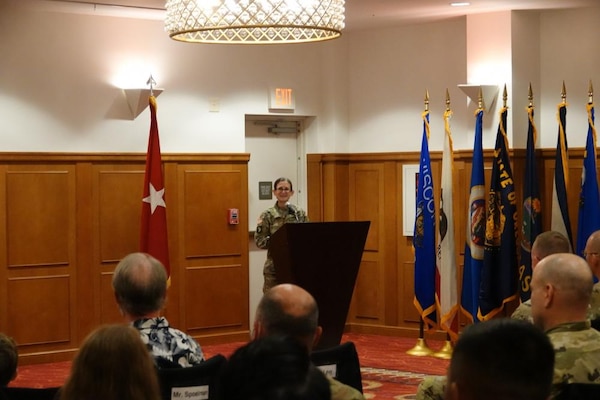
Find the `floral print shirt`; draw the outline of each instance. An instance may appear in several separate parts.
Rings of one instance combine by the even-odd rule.
[[[168,321],[162,316],[157,318],[145,318],[134,321],[132,325],[139,331],[143,341],[156,360],[160,361],[165,360],[174,366],[176,364],[182,367],[187,367],[204,362],[204,356],[200,346],[192,337],[179,330],[170,327]],[[161,362],[157,362],[158,366],[165,364]]]

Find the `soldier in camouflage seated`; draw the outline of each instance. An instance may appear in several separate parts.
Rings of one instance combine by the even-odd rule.
[[[600,332],[592,329],[588,318],[593,281],[590,266],[580,257],[566,252],[547,256],[533,269],[531,309],[534,324],[544,330],[555,348],[555,358],[554,395],[558,392],[563,384],[572,383],[589,383],[600,384]],[[416,396],[416,400],[444,400],[446,377],[428,377],[420,383]]]
[[[600,231],[596,231],[591,234],[586,243],[586,246],[584,250],[584,256],[592,272],[596,278],[600,279]],[[600,319],[600,281],[594,285],[591,297],[588,317],[592,320],[596,320]]]
[[[546,231],[537,236],[531,248],[531,266],[532,270],[536,267],[538,262],[549,255],[559,253],[570,253],[570,244],[567,238],[559,232],[553,231]],[[527,300],[519,305],[510,317],[514,319],[526,320],[532,323],[531,312],[531,300]]]
[[[549,337],[555,349],[555,360],[554,377],[555,393],[559,390],[561,385],[571,383],[587,383],[600,384],[600,333],[591,327],[588,312],[593,284],[593,275],[588,265],[580,256],[562,253],[549,256],[540,261],[533,273],[531,285],[532,315],[534,324],[544,330]]]

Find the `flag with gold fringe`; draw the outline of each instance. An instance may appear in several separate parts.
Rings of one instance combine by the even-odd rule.
[[[506,132],[507,108],[505,105],[501,111],[494,154],[488,203],[485,239],[483,271],[482,269],[478,319],[483,321],[491,319],[503,310],[506,303],[515,299],[517,295],[518,271],[518,262],[516,248],[517,211],[513,177],[508,152],[508,141]]]
[[[476,111],[476,119],[472,166],[466,228],[466,238],[461,296],[461,310],[471,323],[478,322],[479,296],[481,273],[483,266],[486,215],[485,198],[485,183],[483,153],[482,140],[483,110],[480,106]]]
[[[149,100],[151,120],[145,170],[145,175],[143,192],[141,222],[140,251],[148,253],[159,260],[165,267],[168,275],[170,278],[170,269],[168,245],[166,211],[165,194],[157,119],[156,114],[157,103],[154,96],[150,96]]]
[[[583,165],[581,186],[579,203],[578,220],[577,240],[576,247],[577,254],[583,254],[587,240],[593,232],[600,229],[600,201],[597,177],[596,152],[596,131],[594,123],[594,105],[591,101],[587,104],[588,124],[588,130]]]
[[[447,332],[453,342],[458,338],[458,323],[457,314],[458,306],[456,252],[454,237],[453,180],[453,147],[449,121],[452,113],[449,109],[444,112],[444,125],[445,129],[442,161],[440,207],[439,211],[438,236],[437,267],[440,284],[436,284],[436,290],[440,320],[440,327]]]
[[[424,111],[423,116],[423,131],[416,199],[416,211],[413,241],[415,253],[415,265],[414,276],[415,292],[414,303],[424,323],[424,328],[429,329],[437,325],[437,320],[435,298],[435,276],[436,272],[435,239],[435,209],[433,183],[428,143],[429,135],[429,111]]]
[[[573,243],[567,198],[569,166],[568,165],[568,146],[566,132],[566,125],[567,103],[564,101],[558,105],[558,134],[553,185],[551,216],[551,230],[556,231],[562,234],[566,237],[573,248]]]
[[[537,134],[534,119],[534,110],[532,104],[527,108],[528,118],[528,130],[526,154],[525,167],[525,178],[523,184],[523,197],[522,214],[521,237],[521,262],[519,268],[519,284],[520,298],[521,302],[527,301],[531,294],[530,283],[532,275],[531,252],[531,247],[537,237],[542,231],[541,204],[538,179],[535,156],[535,146]]]

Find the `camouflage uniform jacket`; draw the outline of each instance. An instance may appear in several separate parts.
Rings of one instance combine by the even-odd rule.
[[[588,317],[592,320],[600,318],[600,281],[594,285],[591,297],[590,304],[590,309],[588,313]]]
[[[588,318],[592,320],[600,318],[600,282],[594,285],[593,290],[590,301],[590,307],[588,310]],[[527,300],[519,305],[510,317],[514,319],[525,320],[532,322],[531,309],[531,300]]]
[[[290,204],[284,209],[279,208],[276,202],[274,206],[269,208],[262,213],[257,221],[257,225],[254,237],[256,245],[260,248],[265,249],[269,249],[270,238],[284,223],[308,222],[308,218],[304,210],[294,205]],[[263,272],[264,278],[263,292],[276,285],[275,270],[270,250],[268,250]]]
[[[531,300],[529,299],[519,305],[512,314],[511,317],[513,319],[524,320],[530,322],[532,322],[531,310]]]
[[[361,392],[354,388],[350,386],[344,384],[331,377],[327,377],[330,385],[331,396],[331,400],[365,400],[364,396]]]
[[[590,320],[577,322],[560,324],[546,332],[552,343],[555,350],[555,363],[553,383],[556,385],[570,383],[596,383],[600,384],[600,333],[591,327]]]

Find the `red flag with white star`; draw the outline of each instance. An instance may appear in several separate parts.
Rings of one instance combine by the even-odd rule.
[[[151,116],[151,121],[145,171],[145,175],[142,204],[140,247],[140,251],[147,253],[161,261],[165,268],[170,279],[170,271],[167,230],[166,211],[166,204],[164,200],[164,186],[159,137],[157,120],[156,115],[156,97],[150,96],[149,101]]]

